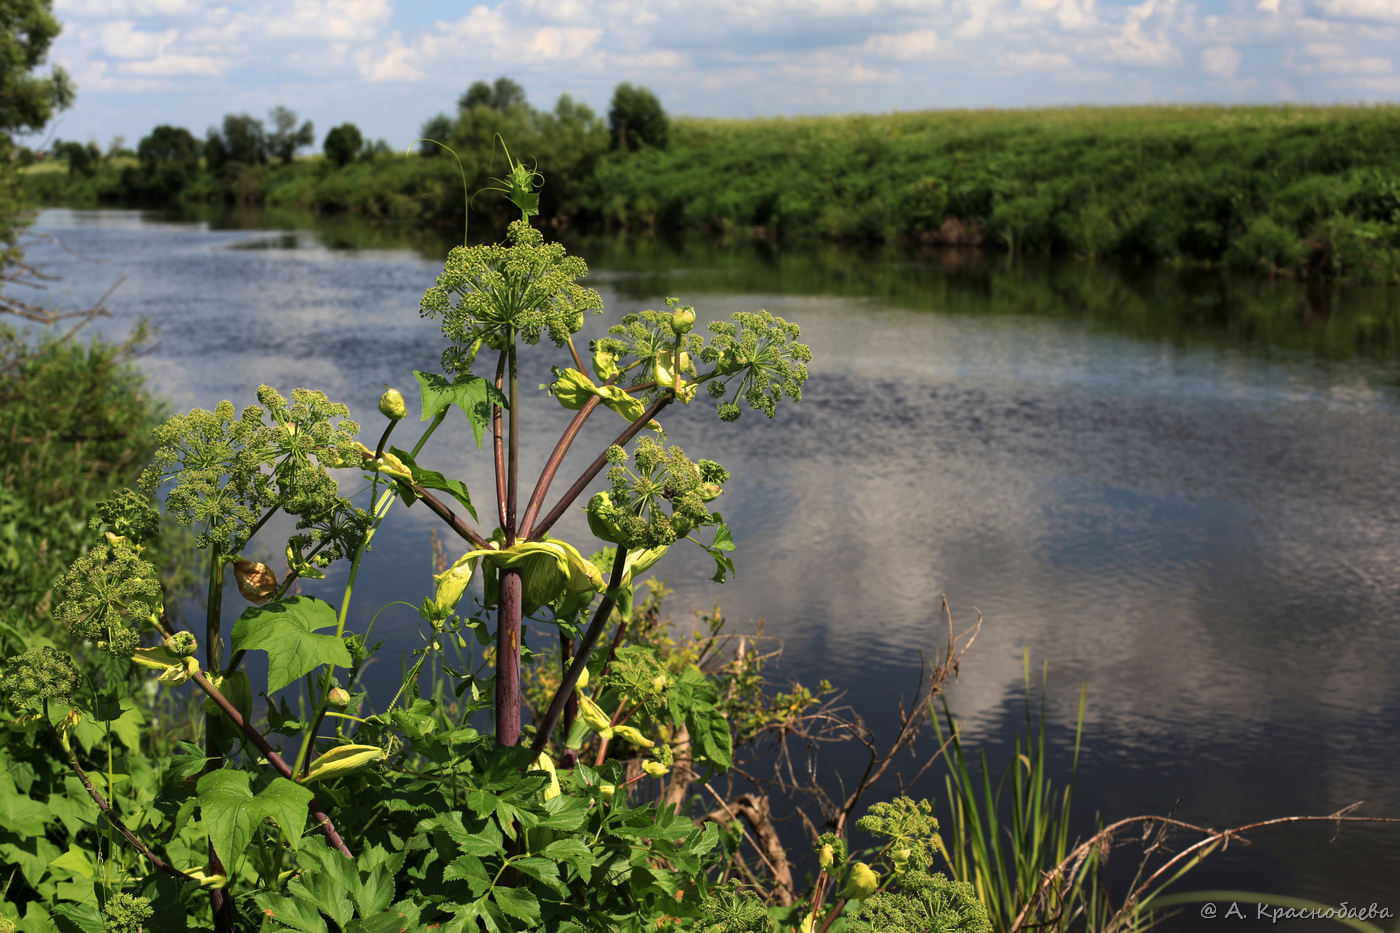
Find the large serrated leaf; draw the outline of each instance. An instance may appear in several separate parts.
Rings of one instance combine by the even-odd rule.
[[[215,851],[227,870],[231,872],[244,853],[257,822],[251,812],[254,797],[249,787],[250,773],[228,768],[209,772],[202,776],[197,783],[197,795],[200,803],[202,819]]]
[[[342,639],[337,636],[314,634],[320,629],[337,625],[338,619],[335,610],[326,602],[310,597],[299,596],[246,610],[235,623],[232,635],[233,650],[262,650],[268,653],[269,665],[267,694],[272,694],[324,664],[349,667],[352,661]]]
[[[517,888],[496,887],[491,890],[491,898],[500,906],[503,911],[528,923],[538,923],[540,919],[540,913],[538,901],[529,891]]]
[[[279,926],[288,928],[305,933],[328,933],[328,926],[314,904],[297,898],[263,892],[254,895],[254,900],[262,910],[264,916]]]
[[[308,814],[308,806],[314,795],[310,789],[280,776],[275,779],[254,798],[255,809],[253,813],[259,820],[264,817],[270,819],[278,826],[290,848],[296,850],[300,842]]]
[[[491,408],[493,403],[504,409],[508,407],[507,398],[486,379],[470,374],[460,374],[452,383],[440,374],[414,371],[414,375],[419,383],[422,396],[422,421],[428,421],[434,418],[450,405],[457,405],[467,416],[472,427],[476,443],[481,447],[485,431],[489,427]]]

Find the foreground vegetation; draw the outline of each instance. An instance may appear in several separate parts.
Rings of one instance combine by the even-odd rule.
[[[664,121],[662,129],[627,137],[615,101],[607,121],[565,96],[551,111],[536,110],[508,87],[494,97],[482,82],[477,94],[465,94],[455,117],[438,116],[423,131],[468,153],[463,168],[473,191],[501,172],[504,157],[491,145],[498,130],[512,140],[515,156],[552,167],[540,208],[545,220],[574,226],[990,247],[1020,253],[1217,264],[1301,277],[1400,281],[1400,107],[1251,107],[1173,106],[901,113],[873,116]],[[31,191],[44,199],[93,203],[171,197],[295,206],[453,225],[462,221],[459,167],[433,147],[410,157],[351,145],[358,136],[339,126],[323,158],[227,160],[227,142],[214,170],[199,167],[193,148],[187,149],[188,171],[173,185],[161,161],[66,174],[38,171],[27,177]],[[637,112],[665,120],[658,107],[625,99]],[[238,134],[230,119],[210,140]]]

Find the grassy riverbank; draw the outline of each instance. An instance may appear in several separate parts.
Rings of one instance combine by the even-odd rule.
[[[668,148],[609,152],[607,136],[582,127],[563,140],[545,124],[519,123],[510,140],[514,156],[552,166],[544,215],[578,226],[879,242],[902,241],[990,247],[1025,254],[1055,254],[1230,265],[1301,277],[1400,281],[1400,107],[1155,107],[930,112],[747,120],[673,120]],[[317,158],[282,166],[234,166],[219,177],[202,171],[180,195],[187,200],[232,200],[457,224],[463,211],[457,167],[450,159],[387,155],[337,169]],[[46,202],[121,202],[130,194],[117,169],[103,169],[90,179],[38,173],[27,176],[29,189]],[[472,191],[503,171],[484,151],[462,153]],[[472,210],[496,203],[483,196]]]

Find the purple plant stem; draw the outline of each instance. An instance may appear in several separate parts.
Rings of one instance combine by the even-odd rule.
[[[539,540],[588,486],[607,463],[606,448],[570,487],[552,509],[531,529],[530,540]],[[610,445],[624,445],[646,426],[656,415],[674,400],[674,393],[668,391],[654,402],[640,417],[621,432]]]
[[[620,544],[616,550],[608,588],[576,650],[576,654],[550,704],[549,708],[539,726],[532,748],[536,754],[543,751],[569,700],[574,694],[578,680],[614,606],[615,600],[613,595],[620,585],[628,549]]]

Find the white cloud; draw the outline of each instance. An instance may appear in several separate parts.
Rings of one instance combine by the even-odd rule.
[[[1021,72],[1066,73],[1075,70],[1075,63],[1068,55],[1061,53],[1053,53],[1040,50],[1030,50],[1023,52],[1008,52],[998,56],[998,64],[1007,71]]]
[[[598,28],[567,28],[552,26],[546,26],[535,31],[527,47],[529,55],[535,58],[553,61],[572,61],[593,53],[603,35],[603,30]]]
[[[170,28],[158,33],[137,30],[133,22],[126,20],[117,20],[100,25],[98,32],[101,46],[106,54],[114,58],[125,59],[141,59],[154,57],[159,54],[178,37],[178,30]]]
[[[79,18],[97,18],[167,16],[189,15],[214,4],[218,0],[55,0],[54,12],[63,23]]]
[[[267,19],[267,35],[274,37],[294,37],[324,40],[367,40],[375,38],[388,23],[391,13],[389,0],[293,0],[272,12]]]
[[[1202,50],[1200,57],[1202,70],[1208,74],[1218,78],[1227,79],[1233,78],[1237,75],[1242,58],[1241,54],[1235,49],[1229,46],[1216,46]]]
[[[905,33],[875,35],[866,40],[862,49],[880,58],[907,61],[931,58],[938,48],[938,37],[933,29],[924,29]]]
[[[1128,8],[1123,22],[1117,33],[1103,38],[1098,44],[1101,54],[1108,60],[1136,66],[1160,67],[1175,64],[1180,60],[1180,54],[1170,34],[1171,14],[1175,12],[1173,0],[1147,0],[1140,5]]]
[[[389,82],[415,82],[424,78],[425,74],[416,64],[417,55],[414,49],[404,45],[400,36],[394,32],[387,44],[387,48],[377,54],[369,48],[361,49],[355,56],[355,61],[362,76],[367,80],[374,83]]]
[[[169,77],[184,76],[206,76],[222,74],[228,67],[231,61],[211,56],[171,54],[164,54],[150,60],[121,62],[117,67],[119,72],[132,75]]]

